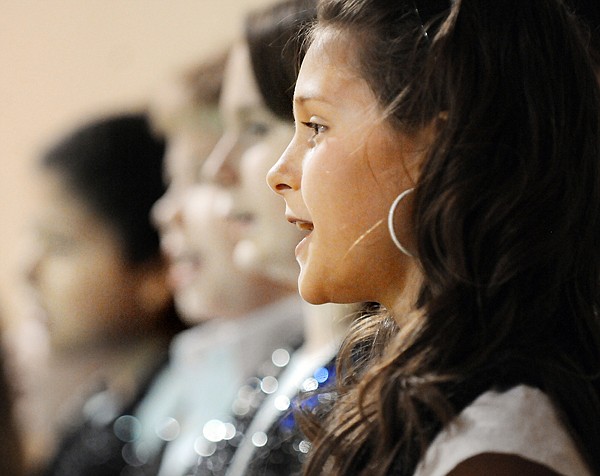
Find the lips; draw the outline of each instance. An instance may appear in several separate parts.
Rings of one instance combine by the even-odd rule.
[[[169,269],[169,280],[172,287],[178,289],[187,286],[194,281],[201,268],[201,260],[199,256],[195,255],[188,255],[171,258],[172,263]]]
[[[309,233],[313,231],[314,229],[314,225],[311,221],[305,220],[291,216],[286,216],[287,220],[292,224],[296,226],[299,230]]]

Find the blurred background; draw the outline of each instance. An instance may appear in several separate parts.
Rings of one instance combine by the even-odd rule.
[[[0,224],[0,310],[8,346],[20,341],[20,355],[43,355],[44,339],[37,332],[35,323],[28,322],[25,296],[20,284],[24,245],[22,241],[35,195],[35,162],[45,147],[63,133],[84,121],[86,117],[141,107],[163,83],[186,67],[221,51],[239,35],[243,18],[249,9],[273,3],[266,0],[1,0],[0,22]],[[35,453],[35,447],[27,450]]]
[[[0,217],[2,222],[0,272],[0,293],[4,317],[9,320],[17,318],[14,301],[17,297],[13,280],[19,257],[19,239],[35,189],[31,185],[31,169],[37,154],[58,135],[78,124],[88,115],[97,115],[126,107],[135,108],[144,103],[165,80],[187,66],[224,48],[238,35],[243,15],[251,7],[270,4],[270,0],[84,0],[2,0],[0,4],[0,139]]]

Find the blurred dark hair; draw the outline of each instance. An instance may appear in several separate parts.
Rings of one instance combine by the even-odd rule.
[[[263,98],[267,106],[275,115],[284,120],[293,121],[292,103],[295,84],[299,66],[305,53],[304,46],[303,34],[316,18],[316,0],[287,0],[263,9],[254,11],[247,17],[245,25],[245,37],[249,47],[253,71]]]
[[[42,165],[59,173],[64,182],[77,197],[102,219],[116,230],[124,246],[125,258],[134,263],[144,262],[159,255],[159,236],[150,219],[150,211],[153,204],[161,197],[165,190],[163,179],[163,156],[165,148],[164,142],[153,135],[144,114],[125,114],[100,119],[82,126],[50,149],[43,157]]]
[[[153,99],[150,104],[148,113],[150,122],[153,128],[158,134],[162,135],[179,128],[183,119],[189,121],[198,128],[199,133],[203,133],[206,128],[220,131],[220,123],[217,112],[218,104],[221,92],[223,76],[228,55],[228,51],[223,51],[200,62],[185,70],[168,83],[164,87]]]

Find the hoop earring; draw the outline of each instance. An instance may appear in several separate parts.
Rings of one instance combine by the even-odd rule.
[[[406,196],[414,191],[414,188],[409,188],[398,195],[391,205],[388,215],[388,229],[392,240],[396,246],[401,252],[410,257],[414,257],[414,255],[407,250],[400,242],[397,237],[394,228],[394,216],[396,209],[398,205]]]

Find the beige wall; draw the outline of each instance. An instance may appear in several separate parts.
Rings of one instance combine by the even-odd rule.
[[[15,277],[19,267],[20,237],[27,222],[28,207],[34,197],[30,168],[37,152],[57,134],[79,122],[87,115],[141,104],[170,74],[228,44],[238,33],[244,13],[251,7],[272,3],[271,0],[0,0],[0,251],[0,301],[4,308],[4,316],[18,321],[20,309],[15,284]]]

